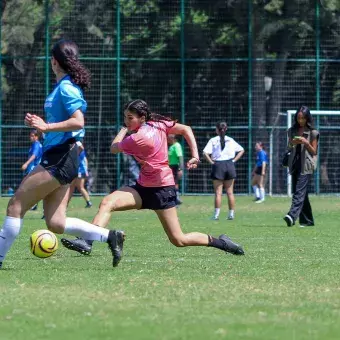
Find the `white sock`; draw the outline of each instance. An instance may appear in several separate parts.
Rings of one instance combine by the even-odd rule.
[[[90,240],[103,242],[107,242],[109,230],[92,224],[77,218],[66,218],[65,231],[63,231],[67,234],[79,237],[86,240]]]
[[[229,217],[234,217],[234,210],[229,210]]]
[[[220,208],[215,208],[214,218],[215,216],[215,218],[219,217],[220,212]]]
[[[265,189],[264,188],[260,188],[260,199],[263,200],[265,199]]]
[[[255,196],[255,198],[260,198],[260,191],[258,186],[256,184],[255,186],[254,184],[253,189]]]
[[[6,216],[0,232],[0,262],[3,262],[6,256],[17,236],[20,232],[23,222],[23,220],[19,218],[12,217]]]

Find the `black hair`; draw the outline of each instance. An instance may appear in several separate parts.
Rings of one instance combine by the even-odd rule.
[[[161,122],[168,121],[173,122],[173,125],[175,125],[177,121],[177,120],[172,119],[171,117],[167,117],[159,114],[153,113],[151,111],[148,106],[148,104],[144,101],[140,99],[136,99],[128,103],[124,106],[124,111],[129,111],[133,113],[138,115],[140,117],[144,116],[146,122],[150,121],[154,121]]]
[[[220,122],[216,124],[216,127],[218,131],[219,137],[220,135],[220,140],[221,150],[223,150],[225,146],[225,136],[227,129],[227,123],[225,122]]]
[[[34,134],[35,136],[40,137],[40,132],[36,129],[31,129],[30,132],[30,134]]]
[[[256,143],[260,145],[263,150],[265,150],[265,146],[263,142],[261,141],[257,141]]]
[[[60,66],[70,77],[73,82],[84,90],[90,88],[91,76],[89,71],[79,60],[79,55],[78,46],[73,42],[69,40],[62,39],[57,42],[53,47],[51,52],[53,56],[58,62]]]
[[[301,112],[306,120],[306,125],[310,130],[314,130],[313,121],[309,108],[306,106],[300,106],[297,110],[294,116],[294,122],[293,127],[294,129],[298,129],[300,126],[297,119],[299,113]]]

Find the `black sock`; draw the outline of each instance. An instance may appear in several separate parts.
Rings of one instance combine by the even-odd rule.
[[[221,240],[213,237],[209,235],[208,236],[209,240],[208,243],[208,247],[213,247],[223,250],[225,250],[225,243]]]

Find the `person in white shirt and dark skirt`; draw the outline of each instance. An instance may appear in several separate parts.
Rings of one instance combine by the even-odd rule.
[[[223,188],[225,188],[228,200],[229,210],[227,218],[229,220],[233,220],[235,216],[235,200],[233,191],[234,183],[236,176],[235,163],[244,155],[244,148],[232,138],[226,135],[227,127],[227,122],[220,122],[216,124],[216,132],[217,136],[210,139],[204,149],[203,153],[208,162],[212,165],[211,178],[213,181],[215,196],[215,212],[212,218],[214,221],[219,219]]]

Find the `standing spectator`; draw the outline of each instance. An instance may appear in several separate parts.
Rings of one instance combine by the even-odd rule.
[[[183,151],[181,145],[176,138],[176,136],[172,134],[169,134],[167,139],[169,147],[168,152],[169,165],[172,171],[174,177],[176,190],[176,205],[178,205],[182,204],[182,202],[179,197],[179,181],[182,179],[183,173],[182,169],[184,169]]]
[[[89,194],[85,188],[85,182],[88,177],[88,163],[85,149],[81,142],[77,142],[80,153],[79,155],[79,159],[78,178],[75,178],[70,185],[69,199],[69,203],[73,195],[75,188],[80,192],[86,202],[86,204],[85,208],[91,208],[92,206],[92,202],[91,202]]]
[[[33,128],[30,132],[29,137],[31,144],[28,154],[28,158],[26,162],[21,166],[21,168],[24,172],[25,176],[29,174],[38,164],[40,164],[42,153],[42,145],[39,140],[39,134],[37,130]],[[38,203],[33,206],[30,210],[37,210],[38,204]]]
[[[210,164],[212,164],[211,178],[213,182],[215,197],[215,212],[212,218],[214,220],[218,220],[219,218],[223,188],[225,188],[228,200],[229,210],[227,220],[233,220],[235,216],[235,200],[233,191],[234,183],[236,176],[235,163],[241,158],[244,153],[243,147],[237,143],[234,139],[226,135],[227,127],[227,122],[221,122],[216,124],[216,132],[217,136],[210,139],[205,147],[203,151],[205,157]]]
[[[256,157],[256,163],[254,168],[252,172],[252,186],[254,191],[255,197],[255,203],[263,203],[265,200],[265,176],[268,162],[268,158],[267,154],[264,149],[264,145],[261,141],[255,143]]]
[[[287,131],[289,142],[288,147],[291,151],[288,162],[289,171],[292,176],[292,190],[293,194],[291,207],[284,219],[288,227],[290,227],[294,225],[297,218],[299,218],[300,227],[309,226],[314,226],[314,220],[310,203],[308,196],[308,185],[312,175],[317,165],[317,157],[319,133],[313,126],[312,117],[309,108],[305,106],[301,106],[295,113],[293,126]]]
[[[130,155],[127,154],[123,154],[123,158],[122,156],[124,167],[122,176],[123,178],[123,184],[126,185],[130,186],[135,185],[139,176],[140,171],[140,167],[138,163],[134,157]]]

